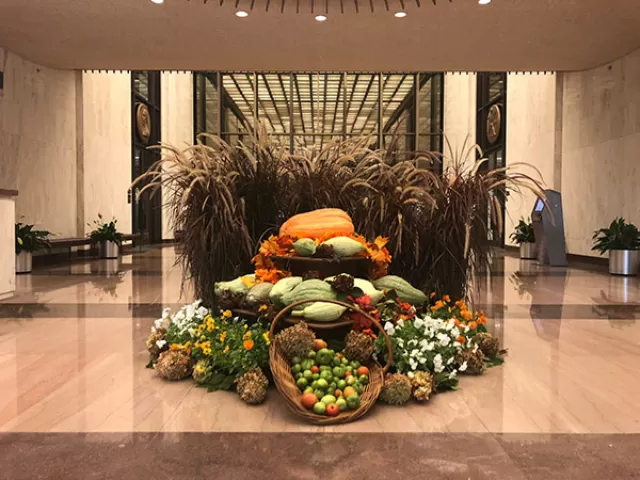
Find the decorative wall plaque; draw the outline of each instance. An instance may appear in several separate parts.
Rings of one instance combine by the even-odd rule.
[[[150,116],[149,111],[146,105],[142,104],[138,104],[136,111],[136,123],[137,131],[139,138],[143,144],[147,144],[151,133],[151,120]]]

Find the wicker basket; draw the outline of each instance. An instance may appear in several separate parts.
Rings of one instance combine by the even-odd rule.
[[[369,382],[365,387],[360,397],[361,402],[358,409],[345,411],[333,417],[318,415],[303,407],[301,399],[302,395],[293,376],[288,359],[277,347],[277,342],[272,342],[270,349],[270,366],[275,385],[285,400],[291,411],[308,422],[318,425],[343,424],[356,420],[365,414],[375,403],[382,389],[385,374],[391,366],[393,358],[391,341],[379,322],[365,312],[353,305],[334,300],[320,299],[311,299],[293,303],[280,311],[271,324],[270,335],[273,339],[279,321],[285,318],[290,311],[303,304],[315,302],[321,302],[337,304],[364,315],[377,327],[387,344],[389,355],[385,367],[372,360],[367,365],[370,371]]]
[[[292,256],[271,256],[270,258],[277,267],[277,268],[291,272],[295,276],[305,276],[306,273],[312,271],[317,272],[320,278],[324,278],[344,273],[360,278],[369,278],[369,274],[371,267],[371,262],[368,258],[361,256],[347,257],[340,259],[320,258],[316,258]]]

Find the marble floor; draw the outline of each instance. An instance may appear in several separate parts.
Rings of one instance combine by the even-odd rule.
[[[166,304],[174,308],[193,299],[188,288],[181,292],[181,270],[175,266],[175,248],[165,247],[125,256],[119,261],[97,261],[37,269],[32,275],[18,276],[16,296],[0,303],[0,433],[0,478],[166,478],[195,478],[218,469],[219,478],[248,478],[252,472],[260,478],[319,478],[331,473],[332,478],[379,478],[384,475],[375,465],[386,465],[410,479],[428,474],[434,478],[640,478],[640,460],[630,452],[640,447],[640,383],[636,383],[640,353],[640,279],[612,277],[598,267],[546,268],[509,256],[497,259],[491,274],[476,278],[474,303],[491,317],[489,327],[509,351],[505,364],[479,377],[462,377],[459,391],[438,395],[427,404],[399,408],[377,405],[364,420],[337,427],[309,427],[290,414],[274,389],[263,406],[248,408],[229,392],[208,393],[191,382],[166,383],[145,367],[148,358],[143,344],[151,325]],[[287,452],[306,461],[281,461],[282,470],[267,465]],[[367,468],[334,465],[337,457],[367,463]],[[417,460],[405,465],[394,452],[410,452]],[[222,458],[236,450],[251,453],[245,460]],[[202,472],[182,455],[207,465]]]

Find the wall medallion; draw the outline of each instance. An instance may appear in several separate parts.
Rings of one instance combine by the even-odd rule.
[[[146,105],[139,103],[136,109],[136,125],[137,131],[139,138],[143,144],[147,144],[151,134],[151,120],[150,116],[149,111]]]

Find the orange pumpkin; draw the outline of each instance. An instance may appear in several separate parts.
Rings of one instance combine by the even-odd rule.
[[[280,235],[288,235],[299,238],[310,238],[315,239],[327,233],[334,233],[342,235],[349,235],[356,232],[351,219],[347,213],[339,209],[321,209],[296,215],[288,219],[282,226],[280,230]]]

